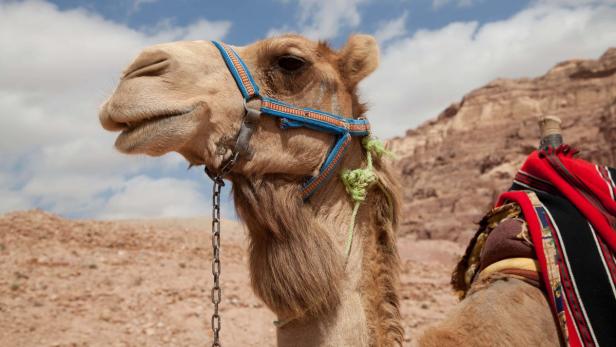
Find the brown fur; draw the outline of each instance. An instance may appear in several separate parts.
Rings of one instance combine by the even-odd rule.
[[[340,299],[340,289],[343,272],[342,260],[329,235],[318,222],[311,209],[306,207],[303,202],[299,184],[279,177],[247,178],[241,177],[234,178],[233,194],[238,214],[246,224],[250,233],[250,263],[252,286],[256,293],[270,308],[283,317],[296,317],[304,314],[317,315],[325,313],[329,308],[336,307]]]
[[[247,178],[240,176],[234,179],[233,193],[238,213],[248,227],[251,236],[250,263],[253,289],[265,303],[282,317],[312,316],[323,314],[336,307],[340,299],[341,282],[344,276],[341,251],[337,249],[331,238],[335,231],[325,230],[317,211],[302,202],[300,190],[301,181],[290,181],[280,177]],[[363,268],[361,289],[370,331],[370,346],[393,346],[402,344],[404,333],[400,320],[398,291],[399,257],[396,248],[395,228],[397,227],[400,201],[396,181],[389,168],[377,159],[375,166],[386,193],[379,188],[372,189],[368,200],[360,210],[360,214],[367,214],[369,222],[357,227],[363,231]]]
[[[380,180],[383,184],[384,192],[377,188],[370,192],[374,195],[369,201],[367,208],[371,208],[376,222],[374,231],[364,239],[364,247],[365,251],[363,257],[364,266],[362,290],[366,293],[366,302],[365,306],[368,317],[369,329],[373,331],[371,345],[378,346],[388,346],[401,345],[404,337],[404,329],[400,323],[399,300],[398,294],[400,261],[396,246],[396,236],[395,231],[397,227],[400,205],[399,186],[388,167],[382,161],[378,160],[374,162]]]
[[[476,282],[471,288],[468,297],[455,307],[445,320],[430,328],[420,338],[418,344],[423,347],[449,347],[472,346],[476,347],[503,346],[560,346],[558,330],[546,298],[540,289],[522,281],[504,276],[497,276],[486,282]]]

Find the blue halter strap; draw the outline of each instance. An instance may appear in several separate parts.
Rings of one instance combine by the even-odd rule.
[[[318,175],[311,177],[304,185],[302,193],[304,200],[308,200],[331,176],[340,162],[351,141],[352,136],[362,137],[370,134],[370,125],[367,119],[352,119],[314,109],[295,106],[276,99],[261,95],[258,87],[244,62],[232,48],[222,42],[212,41],[220,52],[240,91],[245,102],[256,98],[261,99],[260,114],[280,118],[280,129],[303,127],[318,131],[327,132],[337,136],[337,141],[329,152],[325,161],[321,167]],[[246,112],[252,112],[248,108]]]

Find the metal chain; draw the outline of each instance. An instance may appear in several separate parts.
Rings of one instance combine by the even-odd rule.
[[[220,286],[221,265],[220,256],[220,233],[221,229],[220,208],[220,200],[222,187],[225,185],[223,177],[228,174],[237,161],[238,154],[233,154],[231,158],[225,163],[219,173],[215,175],[206,167],[205,172],[213,181],[212,210],[212,247],[213,251],[212,258],[212,263],[213,285],[211,291],[211,300],[214,306],[214,311],[211,318],[211,326],[213,333],[213,338],[212,347],[221,347],[220,341],[221,319],[219,312],[219,306],[222,296],[222,290]]]
[[[213,333],[213,340],[212,347],[220,347],[219,334],[221,327],[221,318],[219,314],[219,304],[221,301],[221,295],[222,293],[219,282],[221,270],[220,253],[220,199],[221,189],[224,184],[221,179],[214,180],[213,191],[212,227],[212,246],[213,250],[212,261],[213,286],[211,292],[211,299],[214,306],[214,311],[211,318],[211,326]]]

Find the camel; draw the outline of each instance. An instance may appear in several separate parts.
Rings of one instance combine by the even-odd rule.
[[[347,259],[344,253],[346,231],[352,219],[353,204],[340,180],[335,177],[329,180],[305,203],[302,198],[302,184],[318,171],[335,139],[331,134],[304,128],[282,129],[274,117],[262,116],[250,143],[252,151],[251,159],[240,159],[226,177],[233,183],[232,193],[238,214],[247,226],[250,243],[249,265],[253,292],[286,324],[276,330],[278,346],[389,346],[402,345],[404,333],[400,320],[398,293],[399,260],[394,231],[398,222],[399,197],[396,180],[385,159],[374,158],[374,169],[381,188],[372,188],[357,213],[353,246]],[[158,156],[173,151],[180,153],[191,164],[218,169],[229,155],[244,114],[243,98],[219,51],[211,42],[194,41],[162,44],[146,48],[124,72],[117,88],[101,109],[99,118],[104,129],[121,132],[114,145],[122,153]],[[375,39],[366,35],[352,35],[341,50],[335,51],[326,44],[294,35],[268,38],[245,47],[232,47],[246,64],[261,89],[262,94],[305,107],[309,107],[357,119],[364,115],[366,108],[359,100],[356,89],[359,82],[378,66],[378,49]],[[363,167],[367,158],[359,138],[353,138],[337,169]]]
[[[353,205],[340,179],[331,178],[307,201],[302,200],[302,186],[307,178],[317,174],[335,140],[332,135],[303,127],[282,130],[277,119],[262,115],[250,142],[251,152],[249,158],[241,158],[226,176],[233,184],[232,192],[237,212],[247,227],[250,242],[249,261],[252,287],[257,296],[286,324],[277,328],[277,346],[402,346],[404,339],[398,296],[399,258],[396,246],[396,230],[400,205],[398,184],[386,159],[374,158],[374,169],[380,185],[373,186],[357,212],[354,240],[347,259],[344,253],[346,230],[352,222]],[[191,164],[217,169],[229,158],[245,112],[242,95],[216,47],[208,41],[162,43],[145,49],[125,70],[118,86],[100,110],[99,119],[105,130],[120,131],[114,146],[123,153],[159,156],[172,151],[180,153]],[[264,95],[298,105],[358,119],[365,116],[366,106],[359,101],[357,84],[375,70],[378,64],[378,47],[374,38],[367,35],[353,35],[339,51],[322,42],[316,42],[297,35],[284,35],[233,48],[245,63]],[[423,346],[559,345],[558,332],[546,300],[541,290],[522,281],[495,275],[489,282],[476,283],[468,296],[445,321],[427,331],[418,341]],[[366,153],[359,138],[353,138],[337,169],[365,167]]]

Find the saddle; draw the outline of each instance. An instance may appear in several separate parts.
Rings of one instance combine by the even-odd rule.
[[[509,191],[501,194],[495,207],[480,220],[479,227],[454,271],[451,282],[461,299],[472,292],[471,286],[475,283],[504,277],[515,277],[543,289],[559,326],[562,340],[567,346],[616,346],[616,239],[616,169],[593,164],[574,157],[578,152],[565,144],[556,148],[550,147],[532,153],[517,174]]]

